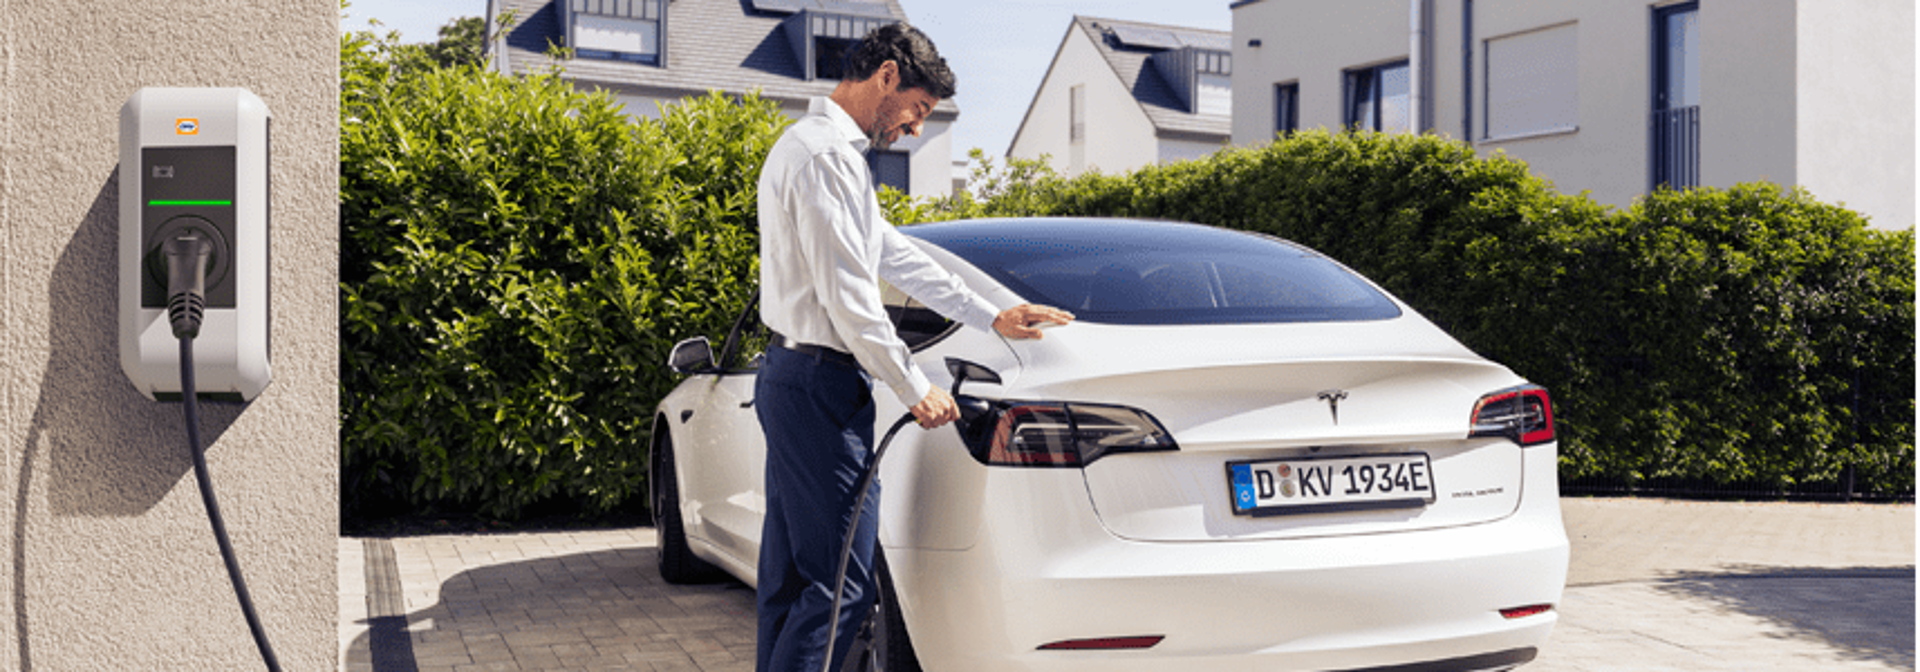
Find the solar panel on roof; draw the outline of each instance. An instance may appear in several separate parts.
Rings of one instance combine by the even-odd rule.
[[[1184,45],[1173,32],[1164,29],[1129,26],[1110,26],[1109,30],[1122,45],[1139,48],[1166,49],[1177,49]]]
[[[1230,36],[1209,34],[1191,33],[1182,32],[1177,34],[1183,45],[1203,49],[1226,51],[1232,51],[1232,41]]]
[[[782,13],[796,13],[810,4],[807,0],[752,0],[752,6],[756,11]]]
[[[870,17],[892,17],[889,9],[885,4],[855,0],[751,0],[754,10],[764,12],[794,14],[805,10]]]

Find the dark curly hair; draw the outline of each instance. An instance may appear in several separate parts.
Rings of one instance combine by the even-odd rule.
[[[949,99],[956,93],[956,78],[930,39],[919,30],[903,22],[896,22],[874,29],[847,56],[847,80],[863,81],[871,77],[885,61],[891,60],[898,63],[902,89],[919,88],[938,99]]]

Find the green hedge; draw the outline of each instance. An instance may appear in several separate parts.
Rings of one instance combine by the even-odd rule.
[[[512,519],[533,504],[564,500],[589,511],[605,511],[643,492],[651,409],[675,382],[662,365],[673,342],[691,335],[722,333],[750,290],[757,263],[753,185],[762,156],[788,120],[768,100],[709,97],[671,108],[661,120],[633,123],[606,95],[582,93],[556,76],[507,77],[473,67],[417,68],[400,63],[392,43],[350,34],[342,38],[341,283],[343,508],[349,517],[438,509]]]
[[[1226,150],[1203,160],[1150,167],[1122,176],[1057,177],[1038,162],[1014,160],[999,169],[975,153],[982,198],[966,195],[923,206],[909,215],[922,219],[1025,215],[1099,215],[1174,219],[1270,233],[1317,248],[1386,286],[1473,349],[1550,388],[1555,398],[1565,477],[1682,478],[1784,489],[1838,481],[1849,466],[1865,491],[1913,492],[1914,341],[1913,232],[1870,231],[1859,214],[1768,184],[1652,193],[1626,211],[1612,211],[1582,196],[1563,195],[1503,153],[1482,159],[1461,143],[1435,137],[1311,131],[1256,148]]]

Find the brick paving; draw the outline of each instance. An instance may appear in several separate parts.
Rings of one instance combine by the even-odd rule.
[[[1914,670],[1914,506],[1908,505],[1688,502],[1664,500],[1571,498],[1562,501],[1573,552],[1568,587],[1553,637],[1526,672],[1824,670]],[[734,671],[752,668],[753,592],[737,583],[696,586],[667,586],[655,571],[657,540],[651,528],[622,530],[339,540],[341,671],[404,670],[431,672],[570,670]],[[375,662],[374,649],[403,654]],[[394,573],[381,571],[389,550]]]
[[[341,669],[353,672],[411,668],[426,672],[554,670],[641,670],[721,672],[751,670],[754,632],[752,591],[735,582],[703,586],[669,586],[660,579],[655,568],[657,541],[652,529],[487,535],[453,535],[376,540],[342,539],[340,544],[341,626]],[[405,626],[416,667],[374,664],[365,560],[369,543],[391,543],[405,603]]]

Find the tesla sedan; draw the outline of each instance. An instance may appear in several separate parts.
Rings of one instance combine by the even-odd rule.
[[[889,287],[883,293],[899,332],[933,383],[992,403],[992,413],[964,426],[902,430],[880,465],[881,599],[863,639],[872,668],[936,670],[1471,670],[1512,668],[1533,659],[1556,622],[1570,553],[1558,505],[1553,410],[1546,390],[1475,354],[1380,287],[1323,255],[1278,238],[1191,224],[1103,219],[1011,219],[946,222],[901,228],[928,254],[996,305],[1043,304],[1066,308],[1079,319],[1019,342],[948,321]],[[718,349],[703,337],[676,346],[672,366],[688,376],[659,405],[652,436],[654,513],[661,537],[661,572],[670,581],[696,580],[720,570],[752,585],[764,508],[764,440],[752,409],[756,356],[765,342],[752,301]],[[904,412],[894,393],[874,391],[881,430]]]

